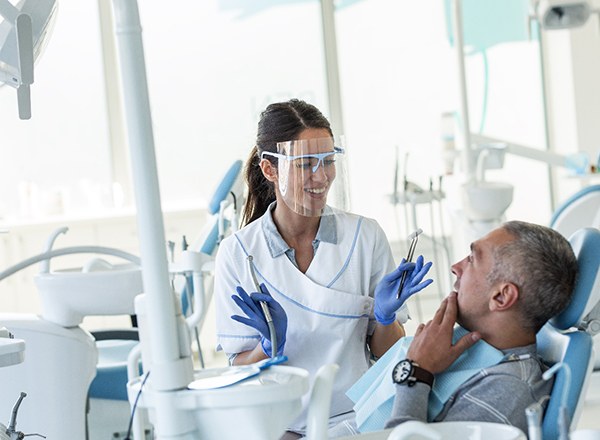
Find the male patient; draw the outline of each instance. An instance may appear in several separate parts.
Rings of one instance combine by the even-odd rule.
[[[484,368],[458,385],[441,407],[441,411],[428,421],[481,421],[513,425],[526,432],[525,408],[550,392],[551,384],[540,379],[546,369],[536,352],[536,334],[547,321],[566,307],[572,295],[577,271],[577,262],[569,242],[557,232],[546,227],[511,220],[471,245],[471,252],[466,258],[452,266],[452,272],[457,276],[453,291],[441,304],[432,320],[418,327],[406,355],[406,360],[397,364],[393,373],[396,390],[392,416],[385,427],[392,427],[409,420],[427,421],[429,396],[433,377],[447,370],[460,355],[481,339],[503,354],[498,364]],[[470,331],[453,344],[452,339],[455,322]]]

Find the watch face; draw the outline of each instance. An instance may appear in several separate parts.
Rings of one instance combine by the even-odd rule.
[[[402,383],[406,382],[410,375],[412,371],[412,364],[407,360],[403,360],[396,365],[393,371],[393,381],[396,383]]]

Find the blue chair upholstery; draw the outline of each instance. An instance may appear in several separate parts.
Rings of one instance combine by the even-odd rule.
[[[569,428],[576,424],[582,407],[588,380],[593,369],[594,357],[592,335],[586,332],[589,321],[595,319],[592,312],[595,306],[600,300],[600,230],[593,228],[585,228],[574,233],[569,239],[578,260],[579,272],[572,300],[566,309],[547,323],[540,331],[537,336],[538,351],[544,361],[551,365],[561,362],[567,365],[571,371],[570,384],[566,378],[566,373],[561,368],[556,374],[553,388],[544,417],[542,427],[544,439],[555,439],[559,437],[558,420],[561,406],[566,405],[568,416]],[[566,390],[565,401],[563,403],[563,394]]]
[[[219,210],[221,202],[227,198],[231,192],[241,172],[243,164],[241,160],[236,160],[230,167],[225,174],[216,189],[208,205],[208,210],[210,214],[216,214]]]
[[[138,344],[137,332],[129,334],[119,332],[110,336],[105,339],[98,339],[106,335],[93,333],[99,353],[96,376],[90,385],[88,396],[94,398],[128,401],[126,385],[128,380],[127,373],[127,357],[132,348]]]

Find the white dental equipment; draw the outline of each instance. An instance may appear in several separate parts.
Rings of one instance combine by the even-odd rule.
[[[14,336],[4,327],[0,327],[0,367],[4,367],[18,364],[23,362],[24,358],[25,342],[20,339],[14,339]]]
[[[17,418],[18,411],[23,399],[28,395],[21,391],[20,395],[11,412],[11,416],[8,428],[1,423],[0,424],[0,440],[21,440],[27,436],[36,436],[46,438],[46,437],[40,434],[34,433],[25,434],[24,432],[18,431],[16,430]]]
[[[592,11],[587,0],[535,0],[535,11],[539,21],[542,26],[547,29],[565,29],[577,27],[584,25],[587,21]]]
[[[43,49],[52,27],[56,11],[56,0],[21,0],[15,7],[7,0],[0,0],[0,15],[5,19],[0,24],[0,83],[4,83],[17,89],[17,98],[20,119],[31,119],[31,108],[30,87],[34,80],[34,63]]]
[[[418,236],[424,231],[420,228],[411,234],[408,238],[410,244],[407,257],[406,258],[406,262],[412,262],[412,261],[418,240]],[[407,273],[405,270],[402,274],[397,294],[397,298],[399,299],[406,280]]]
[[[100,260],[92,259],[93,264],[88,264],[78,270],[50,271],[49,264],[42,264],[40,274],[34,278],[41,297],[41,316],[26,314],[0,314],[0,321],[27,344],[28,353],[23,363],[13,370],[0,369],[0,381],[3,385],[3,395],[9,396],[24,391],[28,391],[28,398],[21,410],[20,422],[27,431],[39,432],[51,438],[60,438],[65,436],[65,426],[69,427],[69,438],[85,438],[88,391],[95,374],[98,356],[94,338],[79,326],[84,316],[133,314],[133,297],[143,291],[139,266],[134,265],[117,265],[92,268]],[[92,246],[69,247],[51,250],[52,244],[58,234],[66,232],[66,228],[62,228],[51,235],[44,252],[23,261],[3,271],[0,275],[0,281],[31,265],[60,256],[84,253],[108,254],[136,263],[140,260],[132,255],[116,249]],[[7,410],[8,401],[0,401],[0,413]]]
[[[567,410],[567,399],[569,394],[569,390],[571,382],[571,371],[568,365],[562,362],[558,362],[542,374],[542,380],[546,381],[553,377],[559,369],[563,369],[564,379],[564,383],[561,394],[560,405],[558,417],[558,440],[568,440],[569,436],[569,416]],[[550,396],[544,396],[543,398],[526,408],[526,416],[528,424],[528,436],[529,440],[543,440],[542,426],[542,422],[544,410],[544,404],[549,400]]]
[[[212,436],[237,438],[241,435],[257,438],[278,438],[301,407],[300,399],[308,387],[308,375],[305,370],[284,366],[275,366],[261,373],[259,381],[251,381],[223,389],[200,391],[186,388],[194,380],[190,356],[186,351],[185,334],[170,290],[160,198],[145,66],[138,7],[136,0],[114,0],[114,23],[121,69],[121,75],[138,217],[140,243],[146,302],[146,318],[140,321],[142,352],[150,355],[152,375],[140,396],[138,408],[148,407],[155,415],[154,425],[157,438],[208,438]],[[130,380],[128,388],[131,403],[137,394],[141,383]],[[214,428],[217,424],[229,432],[219,432]],[[137,309],[139,296],[136,300],[136,313]]]
[[[439,282],[437,295],[441,299],[445,296],[445,292],[451,290],[453,282],[450,272],[440,271],[440,267],[452,264],[450,249],[445,232],[444,224],[447,220],[443,207],[443,202],[446,196],[442,188],[443,182],[443,176],[437,176],[437,188],[434,188],[434,179],[430,178],[429,183],[429,188],[424,188],[409,180],[408,175],[409,152],[405,152],[402,167],[400,161],[400,149],[396,148],[395,166],[393,184],[393,191],[389,198],[394,208],[394,216],[399,234],[409,235],[411,231],[418,229],[420,224],[417,213],[423,205],[429,205],[429,223],[430,233],[422,235],[421,240],[427,240],[427,245],[430,244],[434,262],[433,269],[436,273],[436,278]],[[424,320],[421,304],[421,296],[417,296],[413,299],[419,320]],[[404,215],[404,228],[401,227],[397,206],[402,204]],[[400,252],[395,250],[395,246],[391,245],[395,256]]]
[[[478,236],[488,232],[493,223],[499,223],[513,199],[513,186],[503,182],[486,182],[482,179],[485,169],[498,169],[502,167],[502,162],[496,160],[500,154],[508,153],[546,163],[553,166],[562,166],[581,174],[587,171],[588,159],[583,152],[569,156],[557,154],[551,151],[542,150],[478,134],[471,132],[467,92],[462,11],[463,0],[451,0],[452,6],[453,37],[458,73],[460,97],[460,131],[462,139],[462,159],[466,182],[461,188],[464,211],[469,222],[476,223],[485,230],[478,231]],[[535,10],[535,16],[545,30],[572,28],[583,24],[594,10],[590,8],[586,0],[532,0],[532,4]]]
[[[271,358],[277,358],[277,349],[278,345],[277,336],[274,325],[272,316],[268,308],[268,304],[264,301],[259,301],[260,306],[263,313],[268,326],[271,341],[272,349]],[[256,275],[255,270],[253,263],[253,255],[248,255],[247,260],[249,269],[256,291],[260,293],[262,291]]]
[[[4,327],[0,327],[0,368],[18,364],[23,362],[24,358],[25,342],[22,340],[15,340],[12,334]],[[25,434],[16,430],[16,420],[18,408],[22,400],[26,395],[23,391],[21,394],[11,413],[11,417],[8,428],[0,422],[0,440],[16,440],[24,437]],[[2,396],[9,397],[5,391]]]

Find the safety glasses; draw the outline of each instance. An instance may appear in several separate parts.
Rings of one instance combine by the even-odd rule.
[[[344,154],[344,149],[340,147],[334,147],[332,151],[319,153],[296,155],[287,155],[265,151],[261,153],[261,159],[263,159],[267,156],[271,156],[276,158],[281,161],[284,160],[291,164],[295,167],[304,170],[311,170],[313,174],[318,170],[319,166],[326,168],[335,164],[335,156],[338,154]]]
[[[320,138],[299,139],[287,141],[277,142],[274,151],[260,151],[260,159],[267,159],[276,167],[276,191],[278,195],[278,201],[284,204],[294,212],[306,217],[313,217],[327,215],[334,212],[328,206],[343,210],[347,210],[348,204],[346,158],[347,154],[343,137],[328,136]]]

